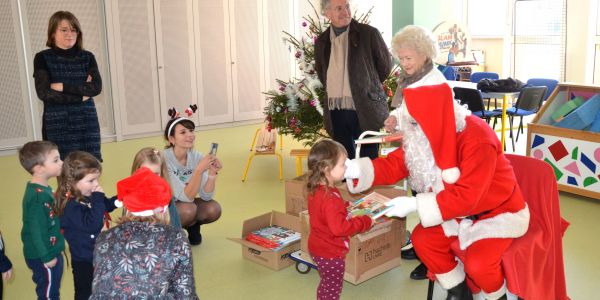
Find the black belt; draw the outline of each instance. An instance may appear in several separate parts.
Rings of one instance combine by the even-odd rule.
[[[473,221],[476,221],[477,220],[484,215],[489,213],[490,212],[492,211],[490,210],[489,210],[478,214],[465,217],[465,219],[469,219]]]

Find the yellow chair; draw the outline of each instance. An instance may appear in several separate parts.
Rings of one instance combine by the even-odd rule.
[[[292,149],[290,152],[290,156],[295,157],[295,159],[296,176],[302,175],[303,171],[303,167],[302,160],[303,158],[307,158],[309,153],[310,149]]]
[[[279,179],[282,180],[283,179],[282,172],[282,158],[281,154],[276,151],[277,130],[275,129],[268,130],[265,126],[256,130],[250,149],[251,152],[249,156],[243,176],[241,181],[245,182],[247,175],[252,160],[255,156],[270,155],[274,155],[278,157],[279,163]],[[280,150],[282,150],[283,141],[281,133],[279,134],[280,142]]]

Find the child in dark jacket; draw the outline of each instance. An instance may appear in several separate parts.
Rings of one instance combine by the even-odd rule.
[[[106,213],[116,209],[115,198],[107,199],[98,181],[102,170],[100,163],[93,155],[82,151],[73,151],[65,159],[61,175],[58,179],[58,187],[56,197],[57,213],[60,218],[62,228],[70,249],[73,271],[75,294],[75,299],[86,299],[90,298],[93,276],[93,253],[96,240],[104,224]]]
[[[307,186],[309,192],[308,207],[310,218],[310,233],[308,243],[309,252],[317,265],[320,277],[320,283],[317,290],[317,299],[339,299],[341,294],[345,267],[345,257],[349,250],[349,236],[369,230],[374,222],[368,215],[350,217],[347,210],[349,203],[343,200],[334,184],[343,180],[346,169],[345,164],[347,157],[345,148],[339,143],[329,139],[325,139],[318,142],[312,147],[308,157],[309,176]]]
[[[3,281],[5,280],[9,280],[12,276],[12,264],[11,262],[5,254],[5,250],[4,243],[1,232],[0,233],[0,273],[2,273],[2,279],[0,279],[0,300],[3,299]]]

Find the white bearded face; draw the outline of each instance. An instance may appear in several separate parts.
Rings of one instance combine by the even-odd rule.
[[[428,140],[421,128],[409,114],[404,102],[401,104],[400,113],[399,127],[402,128],[404,134],[402,146],[405,154],[405,160],[407,168],[409,170],[411,189],[419,193],[430,192],[437,193],[444,189],[441,174],[441,170],[436,166],[429,141]]]
[[[410,115],[404,101],[399,109],[399,126],[404,134],[402,146],[405,154],[405,162],[410,175],[411,189],[419,193],[429,192],[438,193],[444,189],[441,171],[436,164],[429,141],[420,126]],[[471,113],[455,101],[454,107],[457,132],[462,131],[466,127],[465,117]]]

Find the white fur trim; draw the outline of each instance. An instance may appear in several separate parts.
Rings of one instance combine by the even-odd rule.
[[[493,300],[499,299],[501,297],[506,294],[507,291],[506,286],[506,282],[504,282],[500,289],[491,293],[487,293],[484,291],[483,290],[486,299]]]
[[[490,238],[515,238],[524,235],[528,230],[530,215],[527,204],[522,210],[512,213],[510,212],[502,213],[491,218],[475,222],[469,219],[464,219],[460,222],[458,235],[459,239],[460,247],[463,251],[465,249],[478,240]]]
[[[442,177],[443,181],[449,184],[452,184],[456,182],[459,178],[461,173],[460,174],[460,170],[456,167],[452,167],[454,168],[444,169],[442,172]]]
[[[348,189],[351,193],[359,193],[364,191],[368,189],[372,186],[374,179],[374,170],[373,165],[369,157],[365,157],[354,160],[358,163],[360,170],[360,175],[357,180],[357,184],[358,185],[354,186],[354,180],[349,179],[346,181]]]
[[[435,274],[437,280],[443,288],[447,290],[452,288],[456,286],[465,280],[465,276],[464,267],[462,262],[458,261],[457,266],[449,272],[441,274]]]
[[[163,207],[157,207],[156,209],[152,210],[147,210],[136,212],[132,212],[130,211],[131,214],[135,216],[141,216],[143,217],[148,216],[152,216],[156,213],[164,212],[168,210],[168,205],[167,205]]]
[[[473,296],[473,300],[486,300],[484,295],[483,291],[479,291],[481,292],[471,295]]]
[[[446,236],[446,237],[457,236],[458,236],[459,227],[459,223],[454,219],[450,219],[452,220],[444,221],[441,225],[442,227]]]
[[[442,217],[441,212],[437,203],[436,194],[432,193],[420,193],[416,195],[417,201],[417,209],[421,222],[424,227],[429,227],[442,224],[443,220]]]

